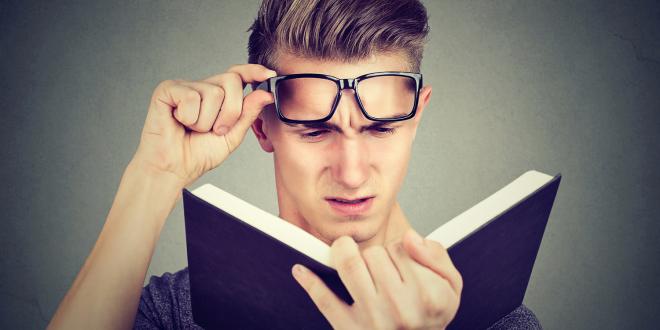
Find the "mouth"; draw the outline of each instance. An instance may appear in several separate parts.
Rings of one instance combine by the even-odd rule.
[[[348,199],[337,197],[333,197],[325,199],[336,213],[343,216],[351,216],[363,214],[367,212],[370,208],[373,203],[374,196],[367,196],[359,198],[352,199]]]

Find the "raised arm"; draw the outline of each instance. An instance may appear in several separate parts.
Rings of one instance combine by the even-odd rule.
[[[83,329],[130,328],[133,324],[146,272],[165,221],[179,198],[182,189],[203,174],[221,164],[241,143],[248,129],[265,106],[273,102],[272,95],[263,91],[256,91],[243,98],[244,84],[263,80],[276,74],[261,65],[239,65],[231,68],[225,73],[199,81],[163,81],[154,91],[137,151],[123,174],[117,193],[102,230],[91,252],[50,322],[49,328]]]

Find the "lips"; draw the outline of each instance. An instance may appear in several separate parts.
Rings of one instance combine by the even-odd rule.
[[[349,199],[335,198],[331,198],[330,200],[343,203],[353,204],[361,202],[366,200],[368,198],[354,199]]]
[[[350,199],[338,197],[334,197],[326,198],[326,200],[329,204],[335,213],[344,216],[349,216],[360,215],[366,213],[370,208],[373,203],[374,196],[367,196],[365,197]]]

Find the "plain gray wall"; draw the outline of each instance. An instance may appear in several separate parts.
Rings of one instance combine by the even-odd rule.
[[[432,30],[422,67],[426,83],[434,86],[432,99],[417,137],[407,181],[399,197],[414,226],[424,235],[529,169],[564,175],[525,299],[546,328],[657,328],[659,323],[659,227],[660,61],[660,6],[651,1],[483,1],[426,1]],[[0,328],[44,328],[95,242],[110,207],[121,176],[137,145],[151,92],[160,80],[175,78],[200,79],[246,61],[247,29],[256,13],[258,0],[246,1],[123,2],[53,2],[17,1],[0,3],[0,84],[2,155],[2,224],[0,230]],[[271,155],[262,152],[252,134],[228,161],[193,184],[192,188],[209,181],[272,212],[277,213]],[[187,264],[180,202],[167,222],[148,274],[176,271]]]

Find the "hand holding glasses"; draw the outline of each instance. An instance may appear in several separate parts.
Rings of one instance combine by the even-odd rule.
[[[279,119],[288,123],[299,123],[303,124],[324,122],[330,119],[333,115],[341,98],[343,89],[349,89],[353,90],[360,108],[365,117],[373,121],[388,122],[405,120],[414,117],[416,111],[419,93],[422,85],[422,73],[394,72],[378,72],[362,75],[353,79],[340,79],[329,75],[310,73],[295,74],[273,77],[262,82],[255,88],[274,93],[275,106]]]

